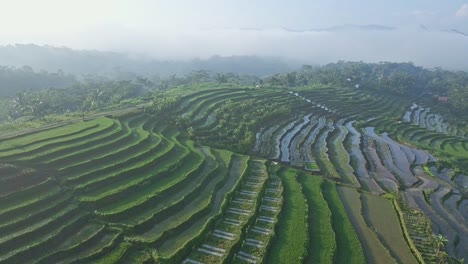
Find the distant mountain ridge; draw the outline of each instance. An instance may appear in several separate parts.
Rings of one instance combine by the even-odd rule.
[[[346,24],[344,25],[336,26],[325,28],[321,28],[311,29],[311,31],[322,31],[337,32],[354,30],[369,31],[389,31],[397,29],[394,27],[382,25],[375,24],[363,25]]]
[[[397,29],[396,27],[374,24],[363,25],[349,24],[344,24],[346,25],[341,25],[329,27],[319,28],[301,29],[297,29],[285,27],[277,28],[284,31],[296,33],[317,32],[336,32],[353,31],[357,30],[362,31],[391,31]],[[260,31],[273,30],[268,28],[248,27],[244,27],[239,30],[246,31]]]
[[[195,59],[188,61],[178,61],[158,60],[150,57],[140,56],[133,56],[126,54],[106,51],[86,50],[76,50],[65,47],[43,46],[32,44],[16,44],[14,45],[0,46],[0,65],[7,66],[21,67],[26,65],[31,67],[36,70],[46,70],[50,72],[55,72],[59,70],[69,73],[80,75],[92,74],[94,75],[117,76],[121,76],[129,73],[141,75],[152,75],[157,74],[161,76],[166,76],[174,74],[183,75],[189,73],[194,70],[202,69],[214,72],[230,72],[238,74],[255,74],[261,76],[277,73],[286,72],[293,68],[284,61],[276,58],[268,58],[253,56],[232,56],[228,57],[214,56],[207,59]]]
[[[468,37],[468,33],[463,32],[456,29],[451,29],[452,32],[460,35]]]
[[[391,26],[375,24],[360,25],[356,24],[346,24],[342,25],[328,27],[318,28],[302,29],[298,29],[285,27],[277,28],[266,28],[248,27],[240,28],[241,31],[255,31],[262,32],[260,31],[279,30],[294,33],[322,32],[329,32],[338,33],[358,31],[376,32],[380,31],[387,32],[394,31],[402,28]],[[420,24],[417,28],[418,30],[430,32],[441,32],[459,34],[459,35],[468,36],[468,34],[461,30],[455,29],[435,29],[431,28],[424,24]]]

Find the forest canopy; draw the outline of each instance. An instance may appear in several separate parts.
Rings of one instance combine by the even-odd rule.
[[[412,63],[397,63],[383,62],[379,63],[347,62],[340,62],[319,66],[304,65],[298,70],[270,75],[262,78],[254,75],[240,75],[233,73],[223,73],[204,70],[198,70],[179,76],[175,74],[162,78],[155,71],[150,78],[134,75],[127,80],[114,80],[107,77],[86,75],[82,76],[76,76],[59,71],[55,73],[50,73],[45,71],[35,72],[31,67],[25,66],[20,68],[8,67],[0,67],[0,97],[5,102],[1,110],[4,115],[0,119],[5,119],[6,112],[11,120],[25,116],[32,116],[38,118],[48,114],[60,114],[72,111],[97,110],[105,106],[118,104],[125,99],[141,96],[157,97],[170,88],[180,86],[190,87],[195,84],[213,82],[219,85],[229,83],[235,86],[251,86],[263,87],[268,86],[285,88],[306,86],[321,87],[348,87],[352,89],[363,89],[387,92],[401,96],[417,98],[421,96],[432,97],[436,100],[439,96],[448,97],[447,105],[453,114],[460,116],[468,116],[468,73],[460,71],[456,72],[440,69],[442,68],[428,69],[417,66]],[[158,97],[152,99],[158,102]]]

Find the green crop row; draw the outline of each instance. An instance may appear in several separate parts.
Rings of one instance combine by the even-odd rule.
[[[23,263],[39,257],[50,249],[60,244],[65,238],[71,234],[78,228],[87,222],[89,218],[89,215],[83,214],[79,214],[75,216],[67,216],[67,219],[62,219],[62,221],[58,221],[56,225],[50,226],[47,230],[43,230],[41,234],[37,234],[37,237],[32,238],[25,238],[21,243],[26,243],[21,245],[18,239],[15,242],[6,254],[2,253],[1,252],[0,261],[7,261],[13,263]],[[2,252],[8,248],[2,248]]]
[[[218,197],[219,201],[215,205],[212,210],[215,214],[206,220],[205,224],[201,227],[200,231],[196,233],[189,239],[185,242],[171,254],[166,253],[162,260],[165,263],[180,263],[187,257],[196,245],[198,245],[204,241],[209,234],[209,231],[213,229],[218,221],[223,217],[223,213],[228,207],[229,202],[234,196],[236,191],[239,187],[247,169],[247,164],[248,158],[245,156],[239,156],[238,165],[230,165],[229,178],[233,180],[232,184],[226,185],[222,188],[226,195]],[[228,151],[218,151],[222,161],[223,159],[225,165],[230,155]]]
[[[272,166],[268,165],[269,171],[269,176],[261,197],[261,201],[258,201],[260,206],[265,205],[278,208],[276,212],[274,211],[262,210],[257,207],[258,212],[255,214],[256,222],[251,224],[247,234],[243,238],[242,245],[240,250],[248,254],[255,256],[258,263],[264,263],[270,251],[272,244],[276,237],[275,231],[277,226],[279,223],[278,218],[281,212],[283,200],[282,201],[283,188],[281,181],[277,175],[276,176],[278,166]],[[271,234],[260,234],[252,231],[254,225],[272,230]],[[247,244],[247,239],[254,239],[263,242],[259,247]],[[260,216],[265,217],[272,217],[274,223],[267,223],[263,221],[260,221]],[[231,263],[244,263],[244,261],[234,256]],[[271,189],[273,188],[277,188],[279,192],[273,193],[269,192],[265,193],[266,189]],[[264,199],[266,196],[278,199],[278,201],[268,201]],[[277,182],[277,185],[273,185],[272,182]]]
[[[151,167],[156,164],[161,159],[170,153],[175,154],[177,146],[171,141],[163,141],[154,148],[149,144],[150,148],[143,152],[138,153],[137,156],[133,156],[121,162],[114,163],[114,165],[106,167],[100,170],[96,170],[82,177],[76,179],[84,182],[74,187],[76,189],[81,189],[85,190],[88,186],[94,186],[93,190],[98,189],[99,186],[105,186],[107,182],[114,182],[114,177],[121,177],[125,178],[129,175],[136,175],[134,173],[146,171],[148,167]]]
[[[72,124],[56,127],[44,130],[38,132],[34,132],[5,139],[0,140],[2,146],[0,149],[1,156],[5,156],[2,153],[14,150],[19,150],[17,148],[30,149],[32,145],[38,145],[47,144],[48,141],[53,142],[58,141],[64,138],[73,137],[80,134],[87,133],[88,130],[95,130],[103,119],[96,119],[89,121],[72,123]]]
[[[258,225],[255,221],[259,214],[259,209],[261,205],[263,196],[264,197],[267,186],[264,180],[255,181],[261,185],[257,187],[247,187],[247,190],[256,192],[259,194],[252,200],[254,200],[252,204],[247,204],[235,205],[240,207],[240,209],[248,210],[252,210],[253,212],[239,230],[239,227],[235,227],[231,225],[227,225],[224,223],[219,223],[223,230],[229,230],[234,229],[233,233],[239,232],[239,236],[235,240],[233,244],[231,245],[227,254],[222,263],[232,263],[234,256],[241,249],[242,245],[246,238],[248,229]],[[256,176],[261,176],[268,177],[267,169],[263,161],[257,160],[251,160],[247,172],[249,175]],[[255,171],[259,170],[263,171],[260,173]],[[246,189],[246,186],[242,186],[243,189]],[[240,186],[238,190],[239,192],[241,187]]]
[[[129,224],[140,224],[151,219],[160,211],[164,208],[175,205],[186,200],[188,201],[197,196],[202,192],[204,187],[219,173],[218,169],[219,165],[210,151],[205,149],[206,153],[202,162],[203,164],[193,171],[180,183],[163,190],[150,197],[142,203],[132,207],[120,213],[112,214],[104,214],[103,217],[110,220],[115,221],[119,219]],[[184,165],[177,170],[185,171]]]
[[[157,201],[166,195],[175,194],[183,186],[192,182],[193,175],[199,174],[203,167],[205,161],[203,155],[194,149],[191,148],[191,153],[187,155],[184,159],[179,162],[180,166],[176,169],[170,171],[162,172],[168,175],[163,176],[157,181],[153,183],[147,182],[145,184],[138,188],[138,191],[134,191],[118,200],[118,202],[110,204],[99,210],[99,215],[109,215],[118,214],[130,210],[137,213],[139,207],[144,208],[146,204],[150,204]]]
[[[117,201],[126,196],[130,193],[139,191],[140,187],[147,184],[150,185],[157,182],[163,184],[166,179],[170,179],[174,177],[168,175],[169,171],[171,174],[174,172],[185,163],[189,162],[190,156],[190,152],[188,148],[180,144],[174,137],[171,142],[175,142],[175,147],[165,154],[160,154],[148,163],[140,164],[136,169],[111,177],[109,184],[97,183],[103,187],[98,187],[93,191],[86,194],[86,196],[82,197],[81,201],[93,201],[98,203],[94,205],[99,207]]]
[[[323,197],[322,191],[320,187],[323,182],[322,178],[301,173],[298,179],[302,186],[304,194],[308,204],[308,233],[310,241],[307,249],[308,255],[304,262],[309,263],[332,263],[336,246],[335,233],[332,226],[331,216],[331,212],[326,201]]]
[[[103,152],[101,156],[87,161],[79,161],[62,169],[61,174],[65,177],[67,181],[73,184],[80,181],[80,177],[87,176],[92,176],[98,170],[100,175],[107,169],[121,165],[126,162],[136,158],[145,153],[151,155],[151,151],[157,151],[165,145],[159,145],[160,143],[164,144],[168,141],[158,136],[156,137],[151,136],[147,131],[137,130],[133,133],[131,142],[128,144],[123,143],[121,147],[114,151],[109,153]]]
[[[223,166],[220,169],[219,174],[205,186],[203,192],[199,195],[194,197],[194,199],[188,200],[183,204],[178,204],[176,207],[165,210],[158,215],[161,221],[158,221],[147,230],[144,231],[141,236],[144,241],[158,241],[159,245],[163,240],[163,238],[178,230],[184,229],[184,227],[204,215],[209,211],[215,200],[215,196],[217,189],[219,192],[219,187],[224,185],[229,180],[227,168]],[[140,226],[140,233],[143,226]],[[170,210],[172,209],[180,209],[178,210]],[[147,222],[144,226],[148,226]]]
[[[95,244],[99,244],[99,242],[103,237],[106,233],[106,228],[102,225],[98,230],[82,240],[77,242],[71,246],[63,249],[60,249],[45,256],[41,258],[38,262],[42,264],[53,263],[61,261],[81,252],[82,251],[93,246]]]
[[[79,142],[83,139],[92,137],[96,134],[98,134],[107,129],[112,129],[115,124],[113,120],[106,118],[100,118],[89,122],[95,124],[94,128],[87,130],[82,132],[84,133],[75,134],[71,136],[58,139],[51,142],[47,141],[36,144],[23,148],[18,143],[17,147],[9,151],[4,152],[0,154],[4,159],[16,159],[25,155],[30,155],[37,154],[54,147],[69,143]],[[4,144],[8,145],[8,142],[4,142]],[[48,136],[45,133],[44,137]]]
[[[103,129],[97,133],[88,136],[77,141],[69,142],[64,142],[63,144],[56,146],[52,146],[48,145],[39,153],[35,153],[31,155],[24,156],[17,159],[20,160],[36,163],[44,163],[49,164],[51,160],[66,156],[75,154],[75,152],[78,152],[96,148],[101,142],[106,142],[114,138],[118,138],[125,132],[122,128],[121,123],[117,120],[113,120],[114,124],[107,128]]]
[[[283,168],[279,170],[279,175],[283,183],[284,189],[283,193],[284,197],[283,203],[283,207],[276,230],[276,236],[271,247],[267,258],[267,262],[273,261],[276,263],[301,263],[307,255],[308,242],[307,219],[307,205],[305,201],[301,186],[297,181],[297,171],[290,168]]]
[[[360,198],[360,194],[356,189],[345,187],[341,187],[337,187],[338,193],[348,216],[355,229],[361,243],[367,263],[374,263],[379,264],[392,263],[397,262],[391,255],[388,249],[378,238],[377,234],[368,226],[363,217],[363,209]],[[374,199],[381,199],[381,198],[373,196]]]
[[[365,261],[364,254],[358,237],[346,213],[342,203],[338,195],[335,184],[325,180],[322,184],[322,189],[323,195],[329,206],[331,213],[332,225],[335,232],[336,245],[336,249],[334,257],[334,262],[339,263],[364,263]]]
[[[387,199],[375,197],[367,194],[361,194],[362,208],[362,214],[368,226],[372,228],[382,243],[389,250],[391,255],[401,263],[418,263],[412,253],[408,244],[405,240],[405,236],[399,222],[400,221],[394,208],[391,201],[387,200]]]
[[[72,153],[67,153],[64,155],[59,156],[47,161],[50,165],[62,171],[69,168],[81,163],[88,162],[102,156],[104,153],[108,155],[117,149],[121,149],[129,144],[134,139],[132,136],[132,131],[126,124],[121,122],[121,130],[116,137],[117,133],[112,135],[107,139],[103,139],[99,140],[96,144],[91,147],[87,148],[82,148]]]
[[[66,207],[70,202],[72,195],[68,193],[62,193],[53,197],[52,201],[43,202],[42,206],[36,203],[28,210],[24,210],[23,212],[15,212],[10,214],[10,218],[3,217],[0,223],[0,238],[24,229],[37,223],[39,219],[46,219],[51,217],[51,215],[54,215]]]

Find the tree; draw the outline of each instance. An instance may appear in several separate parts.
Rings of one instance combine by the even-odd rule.
[[[192,85],[195,83],[206,81],[209,79],[209,75],[207,71],[205,70],[196,70],[198,71],[193,71],[188,75],[187,76],[188,79],[190,79],[190,84]]]
[[[435,252],[434,252],[436,256],[439,260],[439,263],[445,263],[446,256],[447,256],[443,250],[443,249],[445,245],[448,241],[449,240],[442,235],[440,234],[432,234],[431,239],[431,240],[435,246]]]
[[[271,76],[267,78],[266,78],[265,82],[269,84],[270,86],[277,87],[282,85],[283,83],[279,74],[274,74],[276,75]]]
[[[448,92],[449,102],[451,106],[455,111],[468,112],[468,85],[466,86],[462,86],[454,87],[450,88]]]
[[[218,84],[219,85],[223,83],[226,83],[227,81],[227,76],[225,74],[221,73],[217,73],[215,78]]]
[[[292,87],[296,86],[297,82],[297,76],[296,72],[291,72],[287,74],[286,75],[286,81],[285,79],[287,87]]]

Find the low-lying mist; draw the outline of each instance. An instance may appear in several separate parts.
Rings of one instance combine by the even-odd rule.
[[[148,33],[126,30],[118,30],[114,28],[99,33],[95,31],[92,35],[100,35],[100,37],[69,43],[72,47],[76,45],[79,47],[126,52],[134,54],[149,54],[155,58],[184,60],[194,58],[205,58],[215,55],[227,56],[238,55],[252,55],[276,57],[312,64],[323,64],[340,60],[375,62],[382,61],[403,62],[412,61],[416,64],[428,67],[442,67],[454,70],[468,70],[468,36],[448,31],[431,31],[420,29],[404,29],[382,30],[352,28],[334,31],[293,31],[285,29],[248,29],[198,30],[182,32]]]
[[[265,29],[252,28],[248,29],[215,29],[193,30],[186,29],[174,30],[149,29],[139,30],[111,25],[106,26],[75,34],[64,34],[59,37],[49,36],[43,36],[39,38],[18,38],[23,43],[33,43],[41,45],[64,46],[76,49],[89,49],[103,51],[112,51],[125,53],[138,60],[147,59],[172,60],[190,60],[196,58],[205,59],[214,55],[227,56],[239,56],[250,55],[280,58],[297,65],[304,64],[324,64],[341,60],[373,62],[385,61],[398,62],[406,62],[411,61],[418,65],[431,68],[436,67],[442,67],[451,70],[468,70],[468,37],[461,32],[430,30],[424,27],[409,29],[373,27],[346,26],[331,29],[303,31],[291,30],[279,28]],[[2,42],[0,37],[0,44],[14,44]]]

